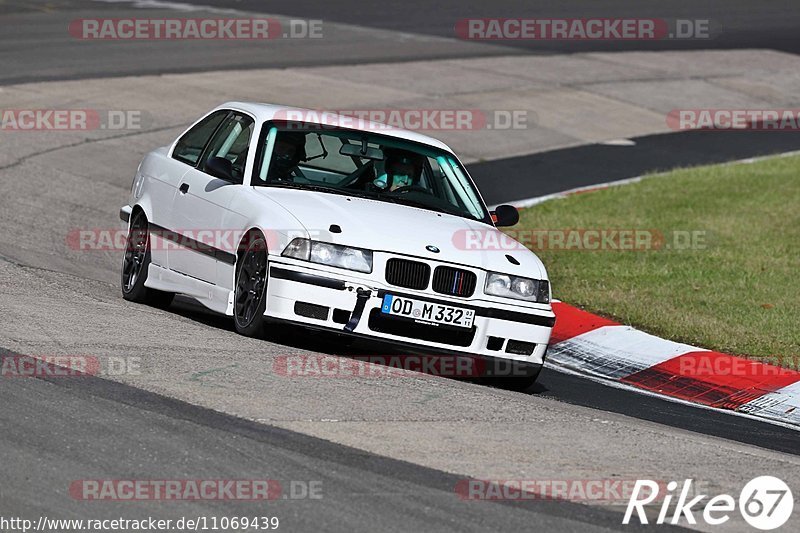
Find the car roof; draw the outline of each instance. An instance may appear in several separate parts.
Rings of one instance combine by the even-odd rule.
[[[358,118],[320,109],[316,110],[275,104],[248,102],[230,101],[219,106],[214,109],[234,109],[246,112],[254,116],[258,121],[263,122],[274,120],[290,120],[296,116],[300,121],[328,126],[341,126],[347,128],[372,132],[409,141],[436,147],[452,153],[454,152],[444,143],[432,137],[415,132],[368,120],[362,120]]]

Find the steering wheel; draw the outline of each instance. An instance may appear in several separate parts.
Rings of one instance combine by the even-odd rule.
[[[348,183],[342,187],[344,188],[353,189],[363,188],[362,178],[364,178],[365,174],[371,171],[374,166],[374,162],[371,160],[360,167],[346,177],[341,181]]]
[[[433,194],[426,188],[421,186],[415,185],[406,186],[400,187],[389,193],[395,195],[405,194],[411,192],[416,192],[423,193],[429,195]]]

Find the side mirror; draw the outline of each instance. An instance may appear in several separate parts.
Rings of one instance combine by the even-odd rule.
[[[508,227],[516,225],[519,221],[519,215],[518,211],[514,206],[508,205],[500,205],[491,213],[492,219],[497,227]]]
[[[228,181],[236,181],[233,176],[233,166],[231,161],[225,158],[219,157],[211,157],[206,161],[205,170],[207,173],[215,177]]]

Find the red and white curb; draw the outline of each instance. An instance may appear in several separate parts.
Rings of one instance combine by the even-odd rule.
[[[643,392],[690,404],[762,420],[794,429],[800,429],[800,372],[753,360],[721,353],[663,339],[554,300],[553,307],[557,318],[548,350],[547,365],[564,372],[573,373],[624,388],[635,388]],[[642,176],[574,189],[550,195],[512,202],[517,208],[529,207],[549,200],[642,181]],[[771,158],[799,155],[799,150],[788,153],[737,160],[726,164],[747,164]]]
[[[561,302],[554,302],[553,307],[557,317],[548,352],[547,364],[559,370],[565,370],[635,388],[677,400],[716,409],[720,409],[777,423],[800,430],[800,372],[740,357],[725,354],[663,339],[590,313]]]

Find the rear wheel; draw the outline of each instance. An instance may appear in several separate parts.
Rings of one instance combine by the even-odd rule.
[[[161,308],[165,308],[170,305],[174,297],[174,293],[160,291],[145,287],[151,257],[150,248],[150,242],[147,218],[143,211],[137,210],[132,215],[123,262],[121,276],[121,287],[123,298],[130,301],[146,304]]]
[[[265,238],[259,233],[251,233],[246,241],[244,252],[239,255],[234,298],[234,321],[237,332],[247,336],[259,336],[263,333],[264,325],[264,314],[266,306],[267,260],[267,250]]]

